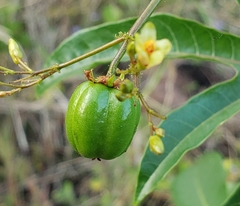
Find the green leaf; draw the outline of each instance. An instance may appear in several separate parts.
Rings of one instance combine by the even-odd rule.
[[[185,170],[176,176],[172,183],[172,187],[171,192],[173,200],[176,206],[203,206],[203,205],[207,206],[220,205],[224,201],[227,196],[226,181],[225,183],[226,174],[223,168],[221,156],[217,153],[213,152],[214,153],[209,153],[205,154],[200,158],[190,167]]]
[[[141,163],[135,197],[135,203],[137,204],[148,194],[153,191],[157,184],[177,163],[186,152],[198,146],[204,142],[218,126],[238,112],[240,111],[240,78],[236,72],[236,76],[232,79],[214,86],[190,99],[185,105],[169,114],[167,120],[160,125],[166,131],[166,135],[163,139],[165,147],[165,153],[160,156],[151,153],[148,147],[145,153]],[[169,56],[176,58],[176,57],[193,58],[222,62],[235,68],[237,72],[240,71],[240,54],[237,49],[240,48],[240,41],[239,37],[234,36],[205,27],[199,23],[174,17],[172,16],[162,15],[153,17],[152,20],[157,28],[159,37],[168,37],[173,44],[173,48]]]
[[[240,4],[240,0],[236,0],[237,3]]]
[[[232,192],[226,200],[221,206],[240,206],[240,183],[239,183],[235,190]]]
[[[114,40],[116,34],[120,31],[128,31],[135,19],[131,19],[116,23],[109,23],[94,27],[81,30],[77,32],[61,43],[57,48],[46,61],[44,68],[49,67],[57,63],[62,63],[70,60],[76,57],[80,56],[97,48],[113,40]],[[41,96],[45,91],[63,80],[72,76],[79,76],[83,75],[83,71],[89,69],[93,68],[99,65],[110,62],[114,57],[118,50],[120,45],[117,45],[97,54],[72,65],[66,68],[62,69],[60,73],[56,73],[46,79],[40,84],[37,87],[37,96]]]

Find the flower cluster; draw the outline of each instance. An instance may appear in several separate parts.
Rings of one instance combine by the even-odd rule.
[[[171,42],[167,39],[163,39],[157,40],[157,32],[155,27],[152,22],[147,22],[143,27],[140,32],[135,34],[134,40],[129,42],[127,49],[127,52],[130,58],[131,63],[129,68],[130,74],[137,74],[143,70],[149,69],[160,64],[168,53],[169,53],[172,47]],[[149,145],[150,151],[158,155],[162,154],[164,151],[164,145],[162,139],[164,136],[164,130],[153,125],[152,121],[150,116],[149,118],[149,123],[152,134],[149,139]],[[149,115],[153,115],[165,120],[165,117],[160,115],[154,111],[148,108],[148,106],[145,102],[143,98],[139,94],[139,96]]]

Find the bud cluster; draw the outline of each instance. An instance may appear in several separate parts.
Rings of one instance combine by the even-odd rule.
[[[150,151],[158,155],[162,154],[164,151],[164,145],[162,141],[163,136],[164,138],[165,132],[162,128],[155,127],[157,126],[152,125],[152,129],[154,133],[154,135],[151,135],[149,139],[149,145]]]
[[[136,90],[134,86],[133,82],[128,79],[126,79],[121,82],[119,87],[119,91],[116,95],[116,97],[119,101],[123,101],[129,98],[130,98],[136,94]]]

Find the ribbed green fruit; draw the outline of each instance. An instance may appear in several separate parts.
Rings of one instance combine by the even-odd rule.
[[[115,94],[119,91],[113,88],[110,88],[102,84],[95,83],[88,81],[79,85],[75,90],[70,99],[66,116],[66,121],[65,119],[67,137],[70,143],[77,152],[81,155],[88,158],[113,159],[125,152],[128,148],[136,131],[140,116],[140,105],[139,100],[133,97],[122,102],[118,101]]]

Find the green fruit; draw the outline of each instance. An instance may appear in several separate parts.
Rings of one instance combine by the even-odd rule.
[[[66,131],[68,140],[75,150],[81,155],[88,158],[112,159],[117,157],[126,151],[130,144],[135,133],[140,117],[140,105],[139,100],[133,97],[122,102],[118,101],[115,94],[119,91],[113,88],[110,88],[102,84],[95,83],[88,81],[79,85],[74,92],[70,100],[66,116]]]

